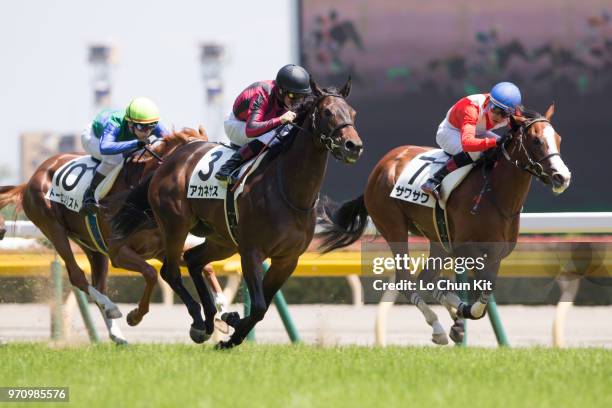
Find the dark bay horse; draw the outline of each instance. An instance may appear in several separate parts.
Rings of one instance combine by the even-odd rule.
[[[501,260],[510,254],[516,244],[519,231],[520,213],[529,192],[532,176],[552,187],[553,192],[560,194],[569,186],[571,175],[560,155],[560,137],[549,123],[555,108],[551,105],[544,116],[526,110],[522,116],[511,117],[511,129],[504,137],[501,147],[492,152],[488,190],[483,188],[483,172],[476,168],[451,194],[446,206],[453,252],[448,255],[440,243],[432,215],[432,209],[390,197],[391,192],[404,167],[418,154],[432,149],[428,147],[406,146],[395,148],[383,157],[370,174],[364,195],[345,203],[336,212],[328,211],[322,222],[324,230],[321,234],[324,240],[320,248],[325,252],[352,244],[362,235],[366,227],[368,213],[380,233],[388,243],[394,255],[408,254],[407,233],[426,237],[430,242],[430,257],[462,256],[481,257],[485,254],[484,268],[475,272],[477,279],[486,279],[492,283],[491,290],[483,290],[475,304],[463,304],[454,292],[439,290],[434,291],[434,297],[447,308],[455,322],[450,333],[452,340],[459,343],[463,337],[463,318],[478,319],[484,316],[488,297],[493,291]],[[433,329],[433,343],[446,344],[448,340],[437,316],[415,290],[402,293],[417,306]],[[426,268],[418,278],[426,282],[437,282],[439,271]],[[412,280],[408,270],[396,269],[396,280]],[[475,198],[485,191],[477,211],[473,214]]]
[[[108,200],[118,196],[122,197],[134,186],[157,169],[160,163],[158,157],[163,159],[178,147],[194,140],[208,140],[202,127],[199,132],[192,129],[184,129],[167,136],[147,148],[149,152],[136,152],[124,166],[106,197],[101,200],[98,221],[102,236],[108,247],[108,256],[99,250],[88,232],[84,217],[60,204],[46,199],[45,196],[50,188],[54,174],[63,164],[83,154],[59,154],[51,157],[41,164],[27,183],[21,185],[0,187],[0,208],[11,203],[22,209],[28,217],[52,243],[60,257],[64,260],[71,284],[86,293],[100,308],[112,340],[118,343],[126,342],[117,324],[112,320],[122,316],[116,305],[106,296],[109,257],[113,266],[142,273],[146,283],[143,294],[138,306],[127,315],[128,325],[137,325],[148,311],[151,294],[157,282],[157,271],[144,260],[149,259],[163,259],[164,248],[158,232],[150,229],[139,230],[120,240],[111,239],[110,228],[108,220],[113,210],[106,205]],[[82,269],[78,265],[70,245],[69,238],[78,244],[87,256],[91,267],[92,287],[89,283]]]
[[[231,324],[236,328],[229,341],[217,344],[218,348],[228,348],[240,344],[256,323],[263,318],[275,294],[295,269],[299,257],[307,248],[313,237],[316,222],[315,205],[324,177],[329,150],[336,159],[349,164],[356,162],[362,151],[362,143],[354,126],[355,111],[345,100],[350,91],[350,80],[341,90],[321,89],[312,81],[313,95],[298,109],[297,124],[282,145],[280,153],[262,164],[247,180],[242,194],[238,199],[239,222],[237,235],[238,247],[233,242],[226,228],[223,200],[197,199],[186,198],[191,173],[204,154],[217,145],[210,143],[196,143],[181,147],[160,167],[151,180],[148,190],[148,199],[164,239],[166,256],[161,275],[185,303],[193,320],[191,330],[203,330],[212,334],[214,309],[201,273],[202,266],[212,261],[224,259],[238,252],[241,256],[242,269],[251,299],[251,314]],[[179,272],[183,244],[188,233],[195,228],[206,232],[206,242],[185,252],[184,257],[204,308],[206,322],[202,320],[197,304],[183,286]],[[113,222],[119,229],[119,234],[130,234],[119,212]],[[271,265],[264,277],[262,262],[271,257]],[[136,202],[143,198],[133,197]]]

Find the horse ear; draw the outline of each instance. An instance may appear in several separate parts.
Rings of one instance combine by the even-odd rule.
[[[545,114],[545,118],[548,120],[550,120],[553,115],[555,110],[554,103],[554,101],[549,107],[547,110]]]
[[[352,80],[350,74],[347,81],[347,82],[344,87],[340,90],[340,95],[341,93],[342,97],[346,99],[349,95],[351,90]]]
[[[318,97],[322,95],[323,93],[322,89],[318,86],[312,77],[310,77],[310,85],[314,95]]]
[[[199,137],[203,139],[205,141],[209,141],[209,139],[206,131],[203,125],[199,124],[198,129]]]
[[[528,120],[524,117],[517,115],[510,115],[509,119],[510,121],[511,127],[514,131],[515,130]]]

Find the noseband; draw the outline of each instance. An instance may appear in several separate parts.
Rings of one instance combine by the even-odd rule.
[[[336,97],[344,100],[343,96],[335,95],[325,95],[316,101],[314,109],[311,116],[311,128],[312,132],[331,153],[341,147],[336,141],[334,135],[341,129],[348,126],[355,128],[355,123],[351,120],[344,120],[331,129],[326,132],[323,131],[317,127],[317,118],[320,119],[318,104],[321,100],[327,97]]]
[[[560,152],[552,153],[536,161],[532,159],[532,158],[524,144],[524,137],[529,128],[536,123],[541,122],[545,122],[551,124],[549,120],[543,117],[539,117],[521,125],[519,131],[518,139],[519,143],[518,148],[523,151],[527,161],[527,164],[522,164],[517,160],[514,161],[506,149],[506,143],[514,138],[516,136],[509,133],[505,136],[506,140],[500,146],[502,153],[506,160],[518,168],[529,173],[543,182],[545,181],[545,178],[552,178],[549,174],[544,172],[543,167],[541,163],[555,156],[561,157]]]

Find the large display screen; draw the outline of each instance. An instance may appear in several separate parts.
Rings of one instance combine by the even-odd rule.
[[[349,167],[331,161],[323,192],[339,201],[361,194],[369,173],[379,159],[393,147],[409,144],[434,146],[437,127],[451,105],[463,96],[488,91],[495,82],[513,81],[522,89],[524,106],[543,113],[554,100],[556,108],[553,125],[562,138],[561,153],[572,174],[572,186],[562,195],[554,198],[549,189],[535,182],[526,205],[525,211],[611,210],[612,192],[608,182],[612,173],[607,164],[612,147],[612,122],[610,114],[612,94],[612,5],[599,1],[483,1],[447,0],[432,2],[417,0],[301,0],[301,58],[316,80],[324,85],[341,86],[349,75],[353,78],[353,90],[348,102],[358,110],[357,127],[365,145],[364,155],[356,165]]]

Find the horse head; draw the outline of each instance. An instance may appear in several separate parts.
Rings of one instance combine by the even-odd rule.
[[[561,158],[560,148],[561,138],[554,129],[550,121],[554,111],[554,105],[551,105],[544,116],[532,111],[524,110],[520,116],[511,116],[510,120],[512,128],[501,145],[501,150],[507,160],[519,168],[530,173],[545,184],[551,186],[554,193],[559,194],[565,191],[569,186],[571,179],[571,173]]]
[[[328,89],[321,89],[311,77],[311,87],[313,91],[313,96],[305,101],[302,107],[309,124],[308,132],[313,136],[317,145],[328,150],[337,159],[347,164],[353,164],[358,160],[363,150],[363,144],[356,130],[354,121],[357,112],[345,101],[351,90],[351,81],[350,77],[342,89],[338,90],[332,88]]]

